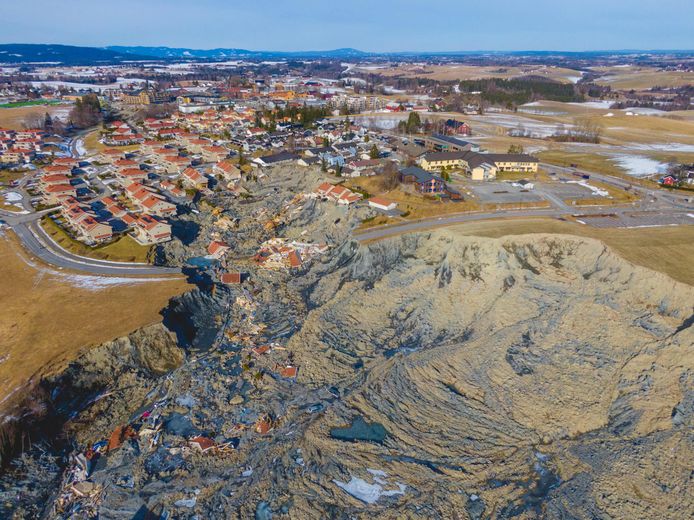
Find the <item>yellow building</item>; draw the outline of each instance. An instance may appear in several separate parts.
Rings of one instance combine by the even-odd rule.
[[[463,170],[474,180],[492,180],[496,178],[497,172],[511,172],[534,173],[538,172],[539,160],[527,154],[490,154],[467,151],[465,152],[439,152],[429,153],[423,156],[420,161],[420,166],[427,171],[439,173],[444,169],[449,170]]]

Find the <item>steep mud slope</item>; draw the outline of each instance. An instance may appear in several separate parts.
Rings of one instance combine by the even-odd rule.
[[[489,239],[458,236],[447,230],[428,234],[409,235],[366,246],[347,241],[304,270],[294,273],[254,270],[244,287],[218,288],[212,296],[195,293],[171,305],[171,317],[190,315],[178,338],[200,347],[199,334],[212,339],[179,364],[158,361],[148,377],[114,376],[113,362],[105,363],[101,380],[93,372],[98,350],[75,366],[89,365],[90,394],[100,396],[66,427],[79,452],[97,451],[84,471],[74,459],[46,511],[65,518],[80,508],[109,518],[158,517],[166,512],[176,518],[415,518],[419,519],[484,518],[689,518],[693,515],[691,465],[694,400],[694,290],[669,278],[629,264],[597,241],[552,235]],[[21,478],[28,482],[33,466],[26,461]],[[3,482],[4,497],[19,495]]]

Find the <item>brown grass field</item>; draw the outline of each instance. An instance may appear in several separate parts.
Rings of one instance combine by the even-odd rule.
[[[416,78],[414,77],[428,78],[441,81],[495,78],[508,79],[531,75],[544,77],[566,83],[570,82],[569,77],[580,77],[580,72],[571,69],[533,65],[513,67],[502,67],[459,65],[401,65],[373,70],[374,73],[390,77]]]
[[[0,236],[0,348],[0,406],[9,405],[13,390],[57,369],[76,356],[80,350],[125,335],[138,328],[161,320],[160,311],[166,306],[169,299],[190,289],[183,277],[171,277],[161,281],[135,282],[96,289],[83,287],[90,278],[63,271],[56,271],[29,258],[12,235]]]
[[[43,106],[33,106],[9,108],[0,108],[0,128],[6,128],[16,130],[20,130],[24,129],[24,121],[29,117],[33,115],[44,115],[47,111],[51,116],[60,115],[66,115],[69,111],[70,107],[66,105],[61,106],[57,105],[47,105]]]
[[[87,134],[84,138],[84,146],[88,154],[97,154],[109,148],[114,148],[103,144],[99,140],[101,136],[100,133],[102,129],[101,126],[95,130]],[[140,150],[140,145],[131,145],[127,146],[117,147],[124,152],[130,152]]]
[[[643,67],[605,67],[596,69],[607,74],[599,79],[595,82],[601,85],[610,86],[614,89],[629,90],[644,90],[656,87],[678,87],[694,84],[694,72],[661,71],[655,68]]]

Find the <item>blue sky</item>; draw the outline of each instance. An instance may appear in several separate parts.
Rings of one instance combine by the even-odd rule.
[[[118,45],[138,45],[200,48],[233,47],[255,50],[319,50],[347,47],[370,51],[545,50],[664,49],[694,49],[694,0],[450,0],[244,0],[0,0],[0,43],[58,43],[93,46]]]

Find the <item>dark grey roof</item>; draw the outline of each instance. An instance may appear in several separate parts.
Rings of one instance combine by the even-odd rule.
[[[465,158],[465,157],[472,152],[430,152],[425,155],[425,159],[428,161],[437,161],[456,160]]]
[[[435,134],[437,133],[431,135],[431,138],[437,140],[460,146],[472,145],[472,143],[454,137],[441,134]]]
[[[415,166],[411,166],[400,170],[400,174],[403,176],[411,176],[415,177],[417,183],[422,183],[429,182],[434,179],[443,183],[443,179],[437,176],[433,175],[425,170],[419,167]]]
[[[287,161],[296,160],[301,156],[288,152],[284,151],[276,154],[260,157],[261,160],[266,164],[270,164]]]
[[[488,154],[479,154],[486,157],[487,162],[525,162],[536,163],[540,161],[536,158],[527,154],[504,154],[490,153]]]

